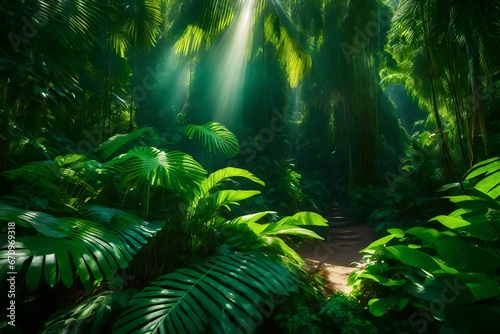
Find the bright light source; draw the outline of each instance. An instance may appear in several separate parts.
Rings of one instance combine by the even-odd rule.
[[[226,125],[234,124],[238,113],[241,109],[243,87],[245,80],[246,68],[251,41],[252,27],[252,18],[254,13],[256,0],[247,0],[241,3],[241,9],[230,26],[224,34],[218,46],[220,53],[218,57],[212,93],[214,97],[215,116],[215,120]]]

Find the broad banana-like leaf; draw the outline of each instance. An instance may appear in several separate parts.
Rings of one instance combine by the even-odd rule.
[[[465,180],[469,180],[478,176],[483,175],[483,177],[474,187],[494,199],[497,199],[500,195],[500,157],[496,157],[481,162],[472,167],[472,168],[468,173]]]

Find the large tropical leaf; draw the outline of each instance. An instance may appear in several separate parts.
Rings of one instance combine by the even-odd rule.
[[[107,164],[111,166],[118,165],[122,166],[122,172],[123,178],[128,187],[137,187],[141,185],[163,187],[172,189],[185,191],[188,189],[197,188],[200,183],[205,179],[206,173],[202,166],[189,155],[179,151],[165,151],[152,147],[135,147],[128,152],[115,158]]]
[[[99,223],[81,218],[56,218],[46,214],[19,209],[8,207],[9,216],[3,215],[2,219],[6,218],[25,227],[27,221],[34,220],[29,223],[44,235],[19,236],[16,238],[15,265],[11,264],[8,241],[3,241],[0,245],[0,276],[4,278],[8,271],[20,271],[25,263],[28,269],[25,277],[27,288],[36,289],[39,285],[42,277],[49,286],[53,286],[60,280],[67,288],[72,286],[76,272],[84,287],[90,291],[92,281],[102,282],[104,278],[109,279],[113,278],[116,271],[121,268],[125,268],[146,242],[161,229],[162,224],[156,223],[149,223],[135,216],[122,212],[116,211],[106,224]],[[95,213],[100,208],[89,209]]]
[[[480,191],[486,194],[493,199],[497,199],[498,196],[500,196],[500,157],[496,157],[481,162],[475,165],[468,173],[465,180],[469,180],[482,175],[483,177],[474,187]]]
[[[127,134],[117,134],[111,137],[106,141],[94,149],[94,152],[102,152],[102,156],[107,159],[111,156],[117,151],[122,148],[127,144],[136,139],[144,134],[149,133],[153,133],[154,129],[150,127],[144,127],[135,130]]]
[[[238,168],[231,167],[227,167],[216,171],[210,174],[200,185],[201,195],[204,195],[208,193],[215,187],[225,180],[231,179],[235,177],[240,177],[245,178],[249,180],[262,186],[265,186],[265,183],[253,174],[247,170]]]
[[[42,334],[59,333],[72,334],[87,333],[96,334],[102,332],[110,318],[113,311],[124,306],[131,296],[136,290],[129,289],[123,292],[116,293],[108,290],[86,299],[78,305],[60,311],[51,316],[45,323],[44,328],[38,333]]]
[[[197,125],[191,124],[186,126],[185,133],[189,138],[197,140],[207,147],[210,152],[221,153],[229,157],[236,156],[239,152],[239,145],[236,136],[225,127],[217,122],[210,122],[203,125]]]
[[[67,226],[62,226],[57,218],[46,213],[26,210],[20,210],[19,208],[0,203],[0,220],[4,221],[13,222],[24,227],[34,228],[38,232],[47,237],[56,238],[56,239],[61,238],[68,237],[72,230]]]
[[[290,235],[313,238],[322,240],[323,238],[310,229],[298,226],[328,226],[327,221],[319,215],[311,212],[300,212],[293,216],[283,218],[277,222],[262,223],[272,216],[275,212],[266,211],[248,215],[241,216],[226,222],[221,221],[217,223],[217,228],[221,230],[221,235],[225,242],[241,250],[253,250],[265,248],[271,249],[275,253],[284,255],[298,264],[302,264],[303,260],[295,251],[282,240],[280,236]]]
[[[276,46],[280,61],[284,69],[291,87],[296,87],[299,83],[308,73],[311,69],[312,65],[312,59],[308,52],[309,48],[307,38],[295,23],[294,24],[280,2],[276,0],[266,0],[267,8],[266,12],[267,16],[265,20],[265,33],[268,40]]]
[[[456,237],[445,237],[438,241],[436,245],[436,249],[440,257],[450,265],[462,272],[469,272],[484,273],[495,272],[500,266],[500,257],[491,251],[483,248],[470,242],[467,242]]]
[[[277,301],[277,296],[287,295],[296,290],[298,279],[283,264],[262,254],[234,253],[227,256],[214,256],[200,264],[181,269],[163,276],[151,283],[142,291],[133,297],[113,326],[116,333],[198,333],[206,331],[226,333],[253,332],[263,318],[263,313],[273,309]]]
[[[221,207],[226,207],[230,204],[237,204],[237,202],[251,197],[260,193],[260,191],[255,191],[227,190],[215,191],[215,188],[224,181],[231,180],[235,177],[241,177],[263,186],[265,185],[264,182],[248,171],[244,169],[235,168],[231,167],[227,167],[216,171],[212,173],[204,180],[201,183],[198,190],[194,193],[194,197],[191,201],[188,211],[191,216],[202,210],[211,209],[213,213]]]

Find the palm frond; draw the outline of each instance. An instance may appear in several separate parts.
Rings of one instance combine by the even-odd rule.
[[[196,25],[189,25],[184,31],[181,37],[178,39],[173,48],[177,54],[187,56],[199,51],[205,41],[204,32],[201,28]]]
[[[191,124],[186,126],[185,133],[190,139],[194,139],[200,142],[207,147],[210,152],[221,153],[228,157],[236,156],[239,152],[239,144],[235,135],[224,126],[216,122],[210,122],[203,125],[197,125]]]
[[[226,167],[210,174],[206,179],[202,181],[198,189],[193,193],[194,197],[191,201],[188,210],[191,216],[202,211],[209,209],[213,212],[224,206],[226,207],[230,204],[237,204],[238,201],[251,197],[260,193],[260,191],[243,191],[225,190],[217,192],[213,192],[216,187],[224,181],[230,180],[235,177],[241,177],[256,183],[264,187],[264,182],[248,171],[243,169],[230,167]]]
[[[136,42],[138,46],[145,48],[151,45],[155,46],[159,29],[159,28],[163,20],[160,5],[160,1],[156,0],[143,0],[139,1],[125,2],[125,9],[124,13],[127,18],[127,23],[125,24],[125,28],[132,41]]]
[[[70,43],[81,43],[83,40],[90,44],[95,43],[95,37],[93,34],[93,28],[103,22],[105,17],[102,5],[99,1],[93,0],[87,0],[83,1],[57,1],[53,2],[37,1],[35,3],[38,7],[35,14],[29,17],[37,17],[41,22],[46,22],[48,27],[60,38]]]
[[[156,223],[149,223],[135,216],[117,211],[106,226],[89,220],[78,218],[56,218],[49,215],[10,207],[2,218],[26,226],[28,218],[30,224],[38,230],[43,231],[43,235],[25,236],[17,236],[16,241],[16,256],[15,271],[20,271],[25,263],[28,269],[25,275],[27,288],[34,290],[39,286],[42,276],[47,284],[52,287],[60,280],[67,287],[72,287],[76,271],[84,287],[90,291],[92,281],[102,282],[104,278],[109,280],[113,278],[116,271],[121,268],[125,268],[146,242],[162,228],[162,224]],[[9,264],[9,244],[6,240],[0,244],[0,276],[5,277]],[[89,210],[95,213],[99,208]],[[41,222],[47,223],[42,226]]]
[[[120,165],[122,168],[122,175],[125,183],[130,187],[137,187],[143,185],[162,187],[184,191],[197,187],[206,178],[206,172],[201,165],[197,162],[188,154],[178,151],[165,151],[152,147],[135,147],[128,152],[119,156],[108,162],[108,166]]]
[[[181,6],[182,10],[176,15],[174,26],[183,25],[184,21],[190,22],[181,28],[181,33],[173,47],[176,52],[185,56],[189,56],[200,51],[204,48],[208,48],[220,33],[224,31],[232,22],[235,14],[234,9],[234,2],[226,0],[207,0],[200,2],[194,1],[185,3]]]
[[[214,256],[200,264],[177,270],[161,277],[132,298],[115,323],[114,328],[115,333],[198,333],[206,331],[231,333],[244,332],[253,332],[255,328],[255,318],[263,319],[262,303],[266,303],[266,311],[274,308],[277,295],[286,295],[297,290],[298,278],[279,262],[262,254],[234,253],[228,256]]]
[[[300,81],[308,74],[312,67],[312,59],[309,53],[310,47],[306,36],[291,20],[279,1],[275,0],[270,0],[265,23],[265,30],[266,38],[276,46],[279,55],[280,61],[286,72],[289,84],[292,88],[297,86]],[[279,27],[277,31],[275,27]]]

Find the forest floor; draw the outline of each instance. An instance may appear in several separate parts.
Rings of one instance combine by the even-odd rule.
[[[328,278],[331,290],[347,293],[352,289],[347,285],[348,276],[354,271],[363,268],[362,260],[363,254],[358,252],[375,240],[375,233],[372,225],[365,223],[355,223],[350,221],[342,212],[346,210],[340,205],[334,204],[330,213],[326,218],[328,219],[330,226],[326,236],[322,235],[326,240],[316,240],[305,243],[298,252],[306,261],[307,271],[321,273],[321,276]]]

